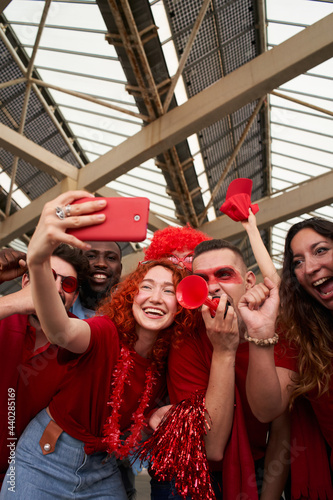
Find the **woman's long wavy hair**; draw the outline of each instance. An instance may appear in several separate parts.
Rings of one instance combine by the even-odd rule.
[[[148,261],[139,265],[135,271],[130,274],[121,282],[117,286],[108,302],[104,302],[98,310],[98,314],[104,314],[110,317],[117,327],[122,342],[132,349],[138,339],[135,328],[136,324],[132,309],[135,296],[138,294],[140,284],[147,273],[150,269],[156,266],[161,266],[170,270],[173,274],[173,281],[175,289],[179,283],[187,274],[186,269],[175,266],[171,261],[165,259]],[[159,332],[158,336],[152,349],[150,356],[159,371],[163,369],[171,342],[175,345],[178,344],[182,336],[192,331],[195,327],[197,314],[192,311],[187,310],[178,304],[175,319],[171,326]]]
[[[330,379],[332,375],[333,318],[332,311],[326,308],[307,293],[299,283],[294,272],[293,255],[291,248],[291,243],[295,235],[303,229],[308,228],[312,229],[319,234],[333,241],[333,223],[324,219],[312,218],[296,224],[291,227],[286,237],[282,278],[280,288],[281,310],[281,322],[287,332],[289,339],[299,347],[299,378],[291,398],[291,403],[299,396],[314,390],[320,395],[329,390]]]

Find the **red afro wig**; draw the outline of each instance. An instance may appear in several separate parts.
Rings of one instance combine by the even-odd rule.
[[[174,227],[170,226],[164,229],[156,231],[148,248],[145,249],[145,260],[158,259],[169,256],[171,254],[175,251],[183,252],[185,249],[192,251],[201,242],[212,239],[211,237],[200,231],[193,228],[188,224],[183,227]]]

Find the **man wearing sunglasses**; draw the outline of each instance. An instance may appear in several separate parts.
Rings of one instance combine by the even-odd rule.
[[[62,353],[57,346],[51,345],[41,329],[33,304],[30,289],[29,275],[27,271],[22,278],[22,290],[0,298],[0,361],[2,369],[2,376],[0,380],[0,485],[9,464],[15,464],[15,447],[17,440],[31,419],[40,411],[47,406],[58,387],[67,368],[66,364],[61,362]],[[51,264],[58,291],[67,312],[78,296],[79,283],[88,270],[88,263],[81,250],[61,244],[54,252],[51,258]],[[17,267],[22,256],[11,253],[12,258],[17,258]],[[0,282],[9,274],[0,273]],[[13,263],[8,267],[15,268]],[[5,251],[0,251],[2,257]]]

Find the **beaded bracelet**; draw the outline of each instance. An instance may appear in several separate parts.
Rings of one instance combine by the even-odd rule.
[[[268,347],[277,344],[279,340],[279,336],[276,332],[273,337],[269,338],[263,339],[254,338],[249,336],[245,333],[243,338],[249,342],[253,342],[256,345],[262,347]]]

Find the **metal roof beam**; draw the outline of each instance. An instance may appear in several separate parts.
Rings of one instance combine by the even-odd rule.
[[[323,206],[333,203],[333,195],[331,187],[333,182],[333,172],[321,176],[290,188],[284,193],[267,198],[258,201],[259,211],[256,217],[259,229],[264,229],[278,223],[314,210]],[[12,215],[0,224],[0,238],[3,246],[15,238],[32,229],[36,225],[38,218],[45,203],[65,191],[74,188],[65,179],[31,203],[30,205]],[[236,223],[227,216],[223,216],[214,221],[205,224],[199,228],[213,238],[235,239],[240,238],[245,234],[242,226]],[[151,212],[149,216],[148,228],[154,231],[163,228],[168,225]],[[119,196],[117,192],[110,188],[105,187],[98,190],[98,194],[105,196]]]
[[[22,236],[22,234],[33,230],[37,223],[42,210],[45,204],[49,201],[70,189],[75,189],[71,181],[65,179],[59,183],[32,202],[26,207],[16,212],[0,223],[0,235],[1,245],[3,246],[9,243],[14,239]]]
[[[59,132],[61,136],[64,140],[68,147],[71,152],[76,159],[79,165],[83,166],[83,162],[81,158],[62,127],[59,123],[47,102],[46,101],[41,92],[36,85],[32,85],[33,89],[36,95],[46,111],[51,120]],[[7,38],[3,30],[0,28],[0,38],[13,58],[15,62],[20,69],[23,74],[26,75],[27,69],[24,65],[13,47]]]
[[[160,95],[162,91],[156,83],[148,59],[144,46],[144,42],[138,30],[133,13],[129,4],[128,0],[121,0],[117,2],[114,0],[109,0],[110,9],[119,32],[119,37],[125,49],[137,82],[137,86],[133,89],[133,86],[127,85],[126,88],[128,92],[132,86],[132,94],[141,95],[150,117],[153,121],[157,118],[165,113],[170,104],[173,94],[173,86],[172,82],[165,100],[166,108],[163,107]],[[179,200],[184,214],[187,220],[191,222],[194,227],[198,226],[198,221],[193,203],[182,168],[181,168],[176,147],[171,147],[170,149],[163,151],[167,168],[176,192],[180,195]],[[205,10],[210,0],[203,0],[206,5]],[[178,77],[178,70],[175,76],[174,85]],[[128,22],[126,27],[125,19]],[[186,58],[180,62],[185,62]]]
[[[166,113],[169,108],[177,83],[181,76],[190,53],[196,37],[203,21],[211,0],[203,0],[203,3],[196,19],[192,30],[188,39],[183,53],[179,62],[177,70],[175,74],[172,78],[170,87],[169,87],[167,95],[163,104],[163,112]]]
[[[288,100],[297,104],[313,109],[322,113],[329,114],[327,115],[333,116],[333,112],[324,108],[319,107],[306,102],[301,100],[296,99],[286,95],[282,94],[279,92],[274,91],[270,94],[279,97],[283,99]],[[307,95],[310,97],[318,97],[313,95],[311,95],[313,96]],[[292,111],[298,111],[293,109]]]
[[[94,53],[82,52],[74,50],[57,48],[53,47],[41,46],[39,46],[39,51],[47,51],[51,52],[68,54],[77,56],[81,56],[88,57],[96,59],[101,59],[111,61],[118,61],[118,58],[114,56],[98,54]],[[27,49],[33,48],[33,45],[25,44],[23,44],[23,47]]]
[[[28,80],[31,76],[34,65],[34,61],[36,57],[38,48],[43,31],[49,9],[50,8],[51,0],[46,0],[44,7],[33,50],[29,63],[26,74]],[[21,112],[21,117],[18,132],[23,135],[28,111],[28,107],[32,88],[31,84],[27,83],[25,90],[24,100]],[[6,203],[6,207],[5,212],[7,217],[10,214],[11,202],[18,167],[19,157],[15,156],[13,161],[10,187],[8,193]]]
[[[79,177],[79,187],[94,191],[100,186],[108,183],[148,159],[156,156],[167,149],[236,110],[271,91],[280,85],[313,67],[330,58],[333,50],[333,14],[331,14],[281,44],[270,51],[264,53],[228,75],[190,99],[182,105],[173,109],[112,150],[80,170]]]
[[[200,216],[199,222],[202,223],[205,218],[210,207],[213,203],[218,191],[221,187],[223,182],[236,159],[237,156],[240,149],[243,144],[252,125],[263,104],[265,97],[262,97],[258,102],[255,109],[252,114],[245,128],[225,167],[223,170],[222,174],[216,183],[212,192],[211,197],[204,211]]]
[[[2,13],[9,4],[12,1],[10,0],[0,0],[0,14]]]
[[[118,111],[121,113],[127,114],[143,120],[143,121],[147,121],[148,119],[147,117],[139,113],[134,112],[118,106],[113,105],[96,98],[92,97],[88,94],[83,93],[74,91],[45,82],[34,78],[30,78],[29,81],[39,86],[51,89],[76,97],[113,110]]]
[[[78,169],[47,150],[28,139],[24,136],[4,125],[0,123],[0,146],[9,151],[13,154],[23,159],[43,171],[55,177],[60,180],[66,177],[76,180],[78,179]]]
[[[85,188],[91,191],[95,191],[112,180],[198,131],[275,88],[279,85],[331,57],[333,46],[333,13],[280,45],[256,58],[214,84],[182,105],[161,117],[138,133],[103,156],[78,171],[72,166],[1,124],[0,127],[0,144],[4,147],[42,169],[53,168],[55,174],[63,173],[59,166],[79,173],[78,188]],[[295,196],[304,190],[293,190],[291,200],[284,202],[284,196],[276,197],[273,211],[262,209],[258,216],[258,226],[274,224],[278,214],[294,200],[297,206],[293,212],[290,210],[278,218],[279,221],[292,217],[291,213],[302,213],[317,208],[333,201],[331,192],[324,196],[333,179],[333,173],[319,186],[311,189],[301,201]],[[26,231],[26,225],[32,228],[41,211],[41,206],[35,202],[9,217],[0,224],[0,236],[9,241]],[[36,201],[43,199],[43,203],[59,194],[59,185],[47,192]],[[309,207],[301,206],[316,198],[319,202]],[[23,216],[30,219],[30,224],[23,225],[22,220]],[[316,179],[307,184],[316,187]],[[223,228],[223,236],[227,234],[224,230],[225,222]],[[4,139],[6,133],[8,140]],[[266,219],[263,223],[262,216]],[[313,191],[317,193],[315,197]]]

